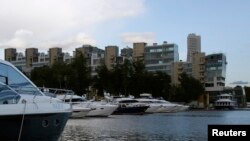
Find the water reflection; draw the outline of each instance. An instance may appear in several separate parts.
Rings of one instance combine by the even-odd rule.
[[[207,140],[207,124],[250,124],[250,111],[188,111],[190,112],[172,113],[159,114],[141,115],[120,115],[112,116],[108,118],[97,118],[75,119],[70,119],[67,124],[63,133],[62,138],[63,141],[105,141],[128,140],[135,141],[148,140],[152,141],[153,140],[180,141],[187,140],[198,141]]]

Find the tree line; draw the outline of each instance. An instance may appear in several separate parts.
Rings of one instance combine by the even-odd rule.
[[[155,97],[161,97],[168,100],[172,101],[185,102],[189,102],[193,100],[197,100],[198,96],[204,93],[204,87],[199,81],[192,77],[184,73],[181,74],[179,78],[180,84],[178,85],[171,85],[171,80],[170,76],[163,72],[150,72],[146,71],[145,66],[142,61],[132,62],[126,59],[123,64],[115,64],[111,70],[108,70],[106,66],[103,64],[97,68],[97,75],[91,77],[91,68],[87,64],[86,58],[82,54],[77,57],[69,64],[62,62],[57,62],[50,66],[45,66],[33,69],[31,73],[31,79],[37,86],[41,87],[60,88],[69,89],[73,90],[76,94],[80,95],[88,93],[90,87],[96,89],[99,96],[103,96],[103,92],[108,92],[114,95],[126,95],[124,96],[132,95],[137,97],[142,93],[151,93]]]

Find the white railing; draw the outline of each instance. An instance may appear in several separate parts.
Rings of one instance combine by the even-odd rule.
[[[61,97],[60,99],[65,102],[66,99],[70,99],[70,101],[72,100],[72,96],[75,94],[74,91],[68,89],[64,89],[52,88],[39,87],[39,88],[46,96],[50,96],[51,98],[55,97],[53,98],[57,97]],[[66,97],[69,96],[71,97]]]

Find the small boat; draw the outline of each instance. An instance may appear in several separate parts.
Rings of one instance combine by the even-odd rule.
[[[71,114],[72,113],[70,105],[56,98],[51,97],[47,96],[34,85],[26,76],[21,73],[18,69],[8,62],[0,60],[0,127],[0,141],[40,141],[38,140],[46,141],[58,141],[63,131],[67,121]]]
[[[232,94],[228,94],[224,93],[226,94],[221,94],[217,96],[217,99],[214,104],[214,108],[217,109],[227,109],[232,110],[236,108],[237,104],[236,100],[235,100],[233,95]]]

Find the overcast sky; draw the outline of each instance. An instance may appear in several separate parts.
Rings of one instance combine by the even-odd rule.
[[[85,44],[91,44],[103,49],[108,45],[117,45],[121,48],[128,46],[132,47],[132,42],[143,41],[150,43],[167,41],[171,43],[176,43],[179,47],[180,59],[186,60],[187,48],[187,35],[190,33],[195,33],[201,36],[202,51],[206,52],[206,54],[217,53],[225,53],[228,61],[227,70],[227,76],[226,80],[227,84],[237,81],[245,81],[250,82],[250,65],[249,61],[250,57],[250,1],[248,0],[166,0],[69,0],[0,0],[0,59],[4,58],[4,48],[11,47],[17,48],[17,51],[21,52],[28,47],[35,47],[44,52],[50,47],[58,46],[71,53],[75,48]]]

